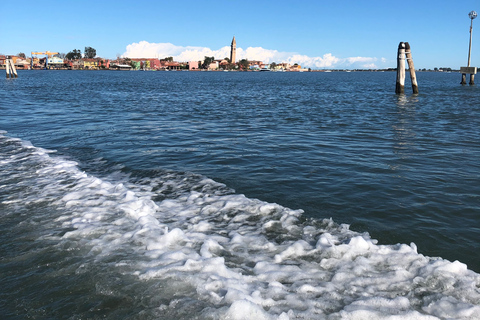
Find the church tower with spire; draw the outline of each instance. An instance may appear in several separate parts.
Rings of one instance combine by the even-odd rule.
[[[231,45],[230,62],[230,63],[235,64],[236,62],[236,42],[235,37],[234,35]]]

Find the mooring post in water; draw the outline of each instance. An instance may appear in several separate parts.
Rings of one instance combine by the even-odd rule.
[[[410,46],[408,42],[405,42],[405,52],[411,79],[413,94],[418,94],[419,93],[418,86],[416,78],[414,65],[412,57],[411,52]]]
[[[18,77],[16,69],[12,59],[11,56],[7,56],[7,58],[5,62],[6,64],[6,77],[9,78],[16,78]]]
[[[396,94],[399,94],[404,93],[405,73],[405,43],[401,41],[398,47],[397,62],[397,70],[396,87],[396,91],[395,89]]]

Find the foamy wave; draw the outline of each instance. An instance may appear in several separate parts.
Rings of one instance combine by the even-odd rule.
[[[24,144],[0,159],[12,171],[15,163],[29,161],[37,166],[32,170],[25,166],[21,174],[25,180],[36,181],[43,187],[26,190],[23,198],[30,203],[43,199],[61,210],[54,220],[43,227],[65,229],[65,233],[48,235],[49,240],[76,245],[87,249],[84,264],[100,265],[105,270],[114,269],[124,275],[133,276],[157,296],[149,307],[168,313],[185,307],[185,317],[189,316],[187,300],[202,301],[202,306],[194,315],[204,318],[253,319],[480,319],[480,275],[468,270],[465,264],[427,257],[418,253],[415,244],[380,245],[368,235],[351,231],[347,225],[338,225],[330,219],[318,221],[304,219],[301,210],[293,210],[238,194],[223,194],[215,191],[225,186],[207,178],[184,179],[172,173],[137,180],[127,176],[115,175],[115,179],[95,177],[79,170],[76,163],[52,156],[38,148]],[[18,204],[13,197],[2,202],[5,206]],[[167,196],[165,190],[179,189]],[[168,284],[157,290],[158,283]]]

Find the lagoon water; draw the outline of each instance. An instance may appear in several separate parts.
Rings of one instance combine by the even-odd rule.
[[[395,72],[303,73],[48,71],[20,71],[18,79],[0,80],[0,313],[4,319],[439,319],[480,319],[480,86],[459,86],[460,74],[418,72],[420,95],[394,95]]]

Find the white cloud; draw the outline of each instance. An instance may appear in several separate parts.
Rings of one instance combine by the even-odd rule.
[[[175,57],[185,52],[206,51],[211,51],[210,49],[202,47],[187,47],[177,46],[170,43],[152,43],[145,41],[140,41],[140,42],[127,45],[126,51],[123,55],[124,57],[137,58],[163,58],[171,56]]]
[[[323,56],[313,57],[292,52],[280,52],[276,50],[267,49],[260,47],[249,47],[246,49],[238,48],[236,53],[237,61],[242,59],[255,60],[260,60],[267,64],[273,62],[279,63],[284,62],[292,64],[297,63],[303,67],[308,68],[377,68],[376,62],[378,58],[372,57],[356,57],[340,58],[335,56],[330,53],[323,54]],[[205,56],[213,56],[218,59],[230,56],[230,46],[225,46],[217,50],[213,50],[206,47],[182,46],[177,46],[170,43],[152,43],[145,41],[139,41],[141,42],[129,44],[126,48],[126,52],[122,56],[133,58],[163,58],[171,56],[177,61],[198,61],[203,60]],[[382,58],[380,62],[384,63],[386,59]]]
[[[350,58],[346,58],[346,60],[349,64],[353,64],[357,62],[359,62],[363,63],[375,61],[377,60],[376,58],[362,57],[348,57]]]
[[[294,53],[283,52],[279,52],[276,50],[265,49],[261,47],[248,47],[245,51],[241,48],[237,48],[237,59],[259,60],[265,63],[270,63],[274,62],[278,63],[282,62],[286,62],[289,56],[293,55]]]
[[[368,64],[364,64],[360,67],[367,69],[376,69],[379,67],[374,63],[366,63]]]
[[[316,68],[332,68],[336,66],[342,60],[329,53],[323,55],[323,57],[311,57],[304,55],[298,55],[298,54],[290,56],[286,62],[292,64],[297,63],[303,67]]]

